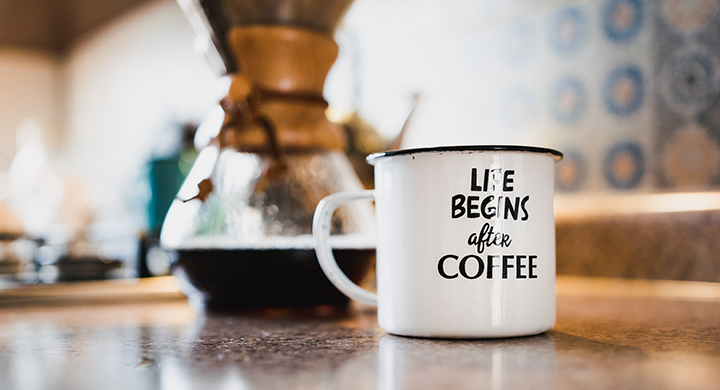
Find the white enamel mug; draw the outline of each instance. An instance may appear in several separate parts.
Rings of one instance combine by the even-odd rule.
[[[371,155],[366,160],[375,167],[375,190],[332,194],[321,201],[315,212],[313,228],[316,251],[321,267],[331,282],[351,299],[378,307],[378,320],[382,329],[395,335],[448,338],[485,338],[533,335],[549,330],[554,326],[556,316],[555,277],[554,164],[563,158],[561,153],[551,149],[520,146],[453,146],[393,151]],[[330,222],[334,210],[342,204],[361,199],[374,199],[376,206],[377,240],[377,295],[365,290],[351,282],[338,267],[328,243]]]

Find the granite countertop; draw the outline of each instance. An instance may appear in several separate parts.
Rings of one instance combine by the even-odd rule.
[[[378,328],[374,308],[355,306],[340,312],[326,309],[285,311],[277,310],[248,312],[234,316],[197,314],[181,299],[166,299],[158,301],[73,304],[0,305],[0,388],[5,389],[324,389],[403,389],[470,388],[511,389],[549,388],[716,389],[720,386],[720,285],[708,283],[628,281],[563,277],[558,280],[558,320],[554,330],[538,336],[510,339],[462,341],[403,338],[387,334]]]

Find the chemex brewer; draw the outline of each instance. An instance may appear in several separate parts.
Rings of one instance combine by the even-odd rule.
[[[343,129],[328,120],[324,113],[328,105],[322,95],[325,79],[339,51],[332,35],[352,0],[290,0],[279,2],[256,0],[185,0],[180,3],[201,37],[210,37],[222,61],[221,68],[232,78],[228,94],[221,102],[224,120],[211,144],[203,149],[167,214],[160,238],[163,246],[178,252],[172,269],[190,300],[209,310],[233,310],[251,307],[288,307],[330,304],[340,306],[347,304],[347,298],[332,287],[317,265],[311,232],[314,208],[325,195],[341,191],[359,190],[363,187],[344,152],[346,145]],[[334,227],[343,248],[337,252],[338,260],[352,279],[360,281],[371,265],[373,257],[372,243],[374,224],[370,205],[356,204],[336,216]]]
[[[326,275],[338,289],[356,301],[378,306],[378,322],[389,333],[408,336],[456,338],[482,338],[520,336],[542,333],[554,326],[556,315],[555,290],[555,227],[553,203],[554,189],[554,163],[562,159],[562,153],[551,149],[521,146],[458,146],[400,150],[370,155],[366,160],[375,167],[375,190],[337,193],[324,198],[316,209],[313,228],[318,259]],[[374,199],[376,206],[377,240],[377,294],[364,290],[349,280],[338,267],[328,243],[331,215],[341,204],[362,199]]]

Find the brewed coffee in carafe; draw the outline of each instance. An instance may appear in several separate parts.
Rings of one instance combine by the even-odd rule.
[[[324,80],[337,55],[337,46],[330,36],[350,1],[304,1],[212,0],[180,3],[191,18],[202,18],[224,60],[225,68],[232,72],[232,82],[227,96],[221,103],[225,113],[224,123],[214,143],[203,150],[166,217],[161,236],[163,245],[178,252],[173,272],[182,282],[183,292],[209,309],[231,309],[251,307],[284,307],[328,304],[343,305],[348,301],[325,277],[315,258],[311,227],[315,207],[324,196],[336,192],[363,189],[344,152],[343,133],[325,118],[326,103],[322,96]],[[349,277],[358,283],[367,273],[374,257],[374,224],[371,205],[354,202],[338,210],[332,220],[333,246],[339,263]]]

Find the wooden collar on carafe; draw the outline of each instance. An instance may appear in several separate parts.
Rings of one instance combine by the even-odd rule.
[[[337,55],[338,48],[331,36],[314,31],[295,27],[260,25],[233,28],[228,34],[229,42],[240,72],[234,75],[228,95],[221,103],[227,114],[220,141],[225,146],[233,147],[241,151],[279,153],[286,151],[343,150],[345,143],[344,137],[338,126],[328,121],[325,115],[327,104],[322,95],[325,78]]]

